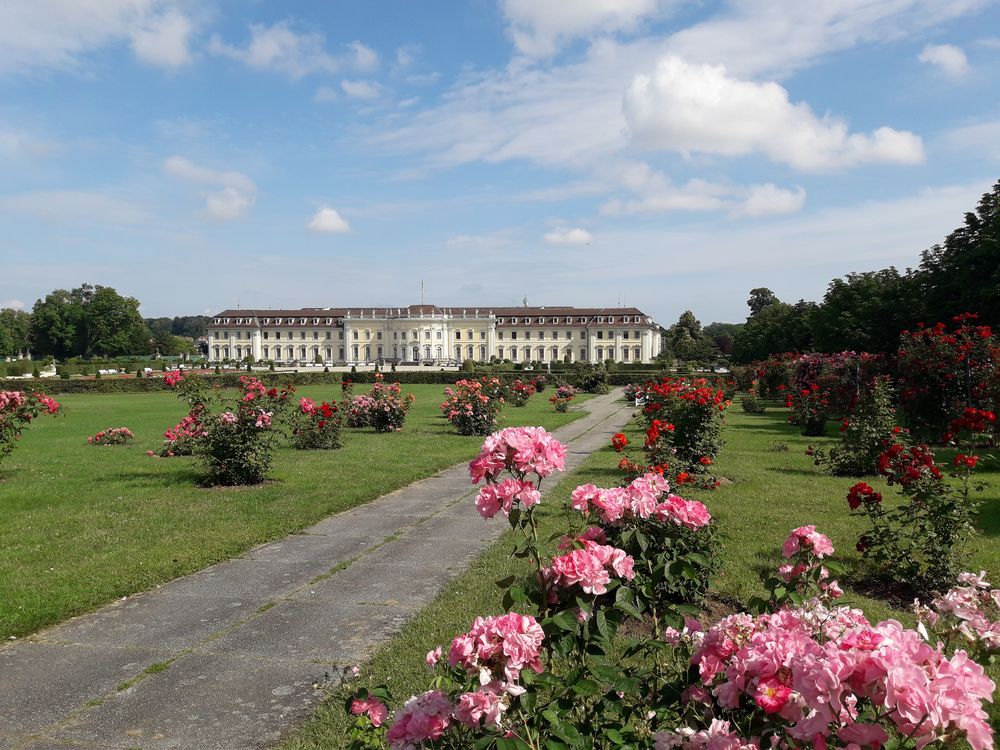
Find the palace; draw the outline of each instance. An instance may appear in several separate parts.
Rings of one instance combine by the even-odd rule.
[[[454,365],[468,359],[487,363],[493,358],[518,362],[601,362],[606,360],[649,363],[661,350],[661,328],[651,318],[636,308],[513,307],[503,308],[463,308],[414,305],[403,308],[306,308],[294,310],[227,310],[215,315],[209,325],[209,360],[216,362],[227,359],[340,365],[380,363]]]

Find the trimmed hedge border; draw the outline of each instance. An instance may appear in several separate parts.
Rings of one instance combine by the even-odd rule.
[[[12,379],[0,380],[0,390],[39,390],[51,394],[94,393],[146,393],[166,390],[161,376],[141,378],[124,378],[106,377],[101,379],[81,380],[55,378],[18,380]],[[454,385],[458,380],[493,375],[507,384],[518,378],[526,380],[544,374],[552,379],[564,379],[574,385],[579,385],[579,373],[572,371],[511,371],[491,372],[435,371],[423,372],[382,372],[388,382],[398,382],[402,384],[429,384]],[[250,373],[268,385],[282,385],[290,383],[297,386],[324,385],[340,385],[344,379],[360,384],[373,383],[375,373],[371,371],[353,373],[321,372],[278,373],[256,370]],[[659,379],[663,374],[662,370],[629,370],[607,372],[607,383],[613,387]],[[201,376],[210,384],[225,388],[236,388],[240,377],[248,373],[240,371],[225,374]],[[721,381],[728,376],[718,373],[692,373],[687,377],[701,377],[714,381]]]

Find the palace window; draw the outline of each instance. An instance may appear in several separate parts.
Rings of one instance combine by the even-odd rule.
[[[370,340],[371,338],[371,331],[367,328],[364,333],[365,337],[365,340]]]
[[[530,331],[526,331],[525,334],[525,340],[530,340],[531,338],[531,333]]]
[[[305,331],[301,331],[300,334],[300,340],[304,340],[306,337]]]
[[[482,340],[486,340],[487,336],[487,334],[485,330],[481,330],[480,333],[480,339]]]
[[[456,329],[455,336],[456,340],[461,340],[462,336],[461,335],[461,331],[457,331]]]
[[[318,340],[319,338],[319,332],[315,331],[313,333],[313,340]]]
[[[639,330],[635,330],[634,333],[634,338],[637,339],[641,338],[640,332]]]
[[[471,329],[467,331],[467,340],[471,341],[473,338],[473,332]]]
[[[499,340],[503,340],[504,338],[504,330],[503,332],[502,330],[497,332],[497,336]]]
[[[280,331],[276,331],[275,334],[275,338],[278,340],[282,339],[281,338],[281,333]]]
[[[622,335],[624,339],[628,339],[629,337],[629,330],[628,332],[627,330],[623,332]]]
[[[380,330],[378,330],[376,336],[377,340],[382,340],[383,336],[383,332]]]
[[[604,332],[602,331],[597,331],[597,339],[602,340],[603,340],[604,336]]]
[[[516,340],[517,338],[517,331],[512,331],[511,334],[511,339]]]
[[[265,331],[263,333],[263,338],[264,340],[268,340],[269,336],[269,332]]]
[[[326,331],[325,334],[325,338],[326,340],[330,340],[331,338],[331,331]]]
[[[344,331],[339,331],[338,334],[338,339],[342,341],[344,340]],[[340,358],[343,359],[343,357]]]
[[[539,340],[544,340],[545,338],[545,333],[544,331],[540,331],[538,335]]]
[[[430,340],[431,336],[431,334],[430,330],[425,330],[424,335],[425,340]],[[427,358],[430,358],[430,354],[428,349],[427,354]]]
[[[441,340],[442,338],[442,332],[441,330],[437,330],[436,333],[436,338],[437,340]]]
[[[355,341],[359,339],[359,333],[357,330],[353,330],[355,331],[352,331],[352,337]]]

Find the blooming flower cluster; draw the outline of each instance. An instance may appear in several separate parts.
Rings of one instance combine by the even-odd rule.
[[[292,440],[295,447],[301,449],[331,449],[340,447],[342,422],[340,410],[335,400],[318,403],[310,398],[304,397],[299,399],[299,408],[292,414]]]
[[[576,396],[579,392],[577,388],[569,384],[559,384],[556,389],[556,396],[563,399],[570,399]]]
[[[422,742],[438,740],[451,723],[452,705],[447,695],[440,690],[431,690],[419,696],[412,696],[395,715],[393,722],[386,734],[386,739],[393,750],[408,750],[420,747]]]
[[[849,506],[852,510],[856,510],[864,504],[869,503],[881,503],[883,498],[881,494],[873,489],[870,485],[865,482],[858,482],[850,488],[847,498]]]
[[[556,590],[578,586],[584,593],[597,596],[605,593],[612,574],[628,582],[635,577],[634,568],[634,559],[622,550],[612,546],[598,543],[589,539],[583,538],[577,541],[582,547],[553,558],[550,565],[541,571],[542,580],[551,593],[552,601],[557,601]]]
[[[960,650],[949,659],[915,632],[892,620],[871,625],[860,611],[847,608],[828,609],[818,603],[799,609],[788,609],[755,617],[745,614],[728,616],[707,630],[691,661],[698,668],[704,699],[726,710],[738,711],[752,701],[755,725],[775,734],[779,746],[790,740],[823,748],[830,742],[845,746],[882,746],[890,740],[889,729],[915,740],[918,748],[931,741],[965,738],[974,750],[993,748],[992,733],[982,701],[991,699],[994,686],[981,667]],[[760,744],[748,737],[739,744]]]
[[[621,453],[628,444],[628,440],[626,435],[622,433],[617,433],[612,436],[611,443],[613,450],[617,453]]]
[[[470,475],[474,484],[484,480],[495,481],[504,470],[509,471],[522,478],[532,474],[541,479],[564,469],[567,448],[542,427],[513,427],[500,430],[490,435],[484,442],[479,455],[469,463]]]
[[[496,428],[500,411],[507,399],[507,390],[497,377],[482,377],[478,379],[458,380],[454,389],[450,387],[445,389],[446,400],[440,406],[442,413],[461,435],[488,435]]]
[[[977,574],[966,572],[958,575],[958,586],[953,586],[944,595],[934,598],[928,607],[915,600],[914,607],[923,627],[931,629],[935,637],[949,642],[953,641],[972,651],[978,651],[987,657],[1000,651],[1000,589],[993,588],[986,579],[986,571],[981,571]]]
[[[377,432],[398,432],[402,430],[408,410],[416,400],[413,394],[402,395],[400,383],[385,383],[382,373],[376,373],[374,382],[368,393],[348,397],[343,405],[347,412],[347,426],[352,427],[371,427]]]
[[[134,439],[134,434],[126,427],[117,427],[103,430],[87,438],[88,444],[95,445],[121,445],[126,444]]]
[[[831,539],[817,530],[814,524],[793,529],[783,544],[783,556],[790,562],[780,565],[777,571],[786,591],[793,591],[801,598],[816,596],[825,601],[831,599],[839,599],[843,594],[838,582],[830,579],[830,574],[826,566],[821,561],[833,554],[834,548]],[[790,598],[783,595],[774,597],[773,605],[785,605]]]
[[[592,507],[604,524],[618,525],[634,519],[653,519],[692,529],[707,527],[712,518],[704,503],[685,499],[669,492],[669,485],[662,475],[652,472],[636,478],[628,486],[603,489],[590,484],[579,486],[571,494],[572,507],[585,515],[589,514]]]
[[[61,409],[60,405],[52,398],[42,393],[36,392],[28,393],[21,391],[0,391],[0,460],[12,452],[15,443],[36,417],[42,414],[54,415]]]
[[[512,406],[519,407],[525,406],[532,395],[536,394],[536,385],[532,382],[524,383],[520,379],[516,379],[510,386],[508,399]]]
[[[529,508],[539,503],[541,498],[540,492],[532,482],[510,477],[499,482],[483,486],[478,493],[475,501],[477,510],[485,519],[493,518],[498,512],[502,512],[505,517],[509,515],[514,505],[519,503],[521,507]]]

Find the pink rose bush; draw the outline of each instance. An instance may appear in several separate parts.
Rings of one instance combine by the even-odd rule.
[[[59,412],[61,407],[54,399],[42,393],[17,391],[0,391],[0,461],[12,452],[17,442],[34,419],[43,414],[53,415]]]
[[[442,414],[461,435],[487,435],[496,429],[498,422],[498,415],[509,395],[509,389],[496,377],[482,377],[478,379],[458,380],[454,389],[448,386],[445,390],[445,400],[440,406]]]
[[[251,376],[241,376],[239,389],[231,401],[218,389],[211,389],[197,376],[185,376],[179,373],[169,373],[169,383],[189,405],[189,413],[178,425],[165,432],[165,441],[160,454],[167,457],[192,453],[200,456],[205,470],[204,481],[208,484],[232,485],[257,484],[265,481],[291,400],[292,388],[267,388],[261,380]]]
[[[773,582],[779,588],[757,613],[735,613],[714,622],[699,622],[683,582],[698,578],[698,557],[715,556],[709,544],[714,521],[704,504],[674,495],[665,477],[653,472],[615,489],[582,484],[571,493],[570,508],[583,524],[560,536],[553,555],[540,545],[532,519],[540,504],[540,482],[565,468],[565,448],[540,428],[513,428],[490,434],[469,470],[474,484],[484,483],[475,504],[485,519],[502,514],[519,534],[513,552],[535,564],[530,576],[500,580],[506,613],[477,617],[467,632],[428,652],[425,662],[434,675],[429,691],[410,697],[388,718],[393,697],[385,686],[357,692],[345,704],[357,720],[349,733],[351,749],[483,748],[518,749],[615,747],[698,750],[805,748],[882,749],[966,743],[974,750],[993,750],[993,735],[983,703],[992,700],[994,685],[974,658],[995,651],[1000,597],[981,575],[964,574],[952,590],[917,610],[923,622],[914,631],[893,620],[871,624],[860,610],[834,605],[841,592],[830,574],[838,569],[832,540],[811,524],[793,529],[781,547],[785,560]]]
[[[298,408],[293,410],[291,417],[293,447],[300,449],[335,449],[342,446],[341,438],[343,422],[340,409],[336,401],[322,402],[318,404],[312,399],[304,397],[299,400]]]
[[[87,438],[87,443],[91,445],[103,445],[107,446],[116,445],[126,445],[134,439],[134,434],[126,427],[117,427],[103,430]]]
[[[408,410],[416,400],[413,394],[402,395],[399,382],[389,384],[384,382],[384,375],[376,372],[375,381],[367,394],[351,395],[350,388],[345,389],[345,398],[341,405],[347,412],[347,426],[352,428],[371,427],[377,432],[399,432],[403,428]]]

